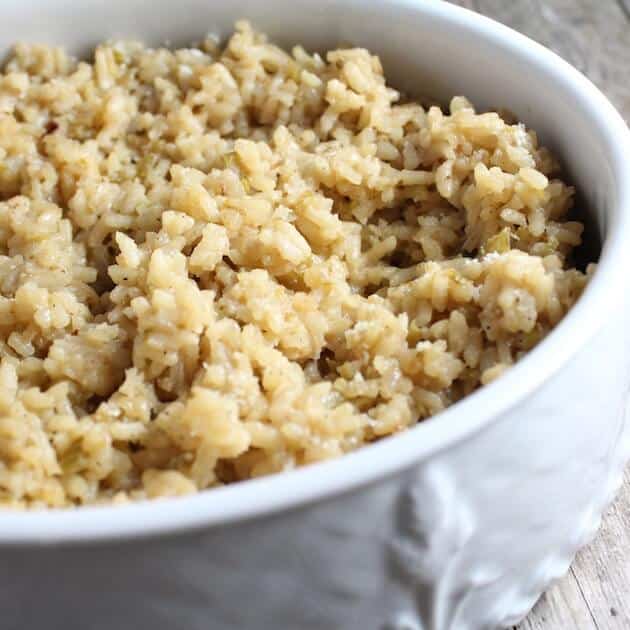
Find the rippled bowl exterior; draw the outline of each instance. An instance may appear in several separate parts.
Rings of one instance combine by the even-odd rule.
[[[74,512],[0,515],[0,627],[4,630],[43,628],[74,630],[148,629],[331,630],[477,630],[508,626],[524,616],[550,581],[565,572],[575,553],[596,531],[601,514],[616,490],[630,450],[625,408],[630,377],[630,334],[626,320],[630,294],[623,286],[630,259],[622,240],[630,240],[628,130],[617,114],[590,83],[558,58],[528,40],[477,15],[434,1],[256,0],[234,3],[203,0],[124,0],[72,2],[35,0],[1,7],[0,49],[19,39],[61,43],[79,52],[109,36],[136,36],[151,42],[186,43],[209,32],[227,33],[234,19],[245,16],[280,42],[324,49],[348,40],[381,54],[390,82],[414,94],[465,94],[480,106],[509,107],[559,153],[592,208],[606,245],[599,272],[576,308],[539,348],[500,380],[417,428],[335,462],[178,500],[126,507],[88,509]]]

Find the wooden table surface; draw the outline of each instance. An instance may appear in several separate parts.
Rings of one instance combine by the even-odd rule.
[[[630,122],[630,0],[448,0],[498,20],[538,41],[558,53],[584,73],[609,97],[626,119]],[[630,474],[629,470],[616,501],[604,518],[600,532],[592,544],[578,554],[568,574],[544,595],[531,613],[515,630],[630,630]]]

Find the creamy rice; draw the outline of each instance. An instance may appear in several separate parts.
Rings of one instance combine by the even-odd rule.
[[[406,101],[386,84],[379,59],[363,49],[334,50],[323,58],[296,46],[289,55],[240,22],[224,49],[211,39],[190,50],[150,49],[132,41],[99,45],[91,63],[79,62],[57,48],[19,44],[0,77],[0,500],[5,507],[54,507],[178,495],[335,457],[418,423],[495,378],[537,344],[559,322],[583,290],[588,276],[571,267],[571,251],[580,244],[583,225],[568,218],[574,190],[558,178],[558,165],[533,132],[494,113],[476,113],[466,98],[454,97],[447,112]]]

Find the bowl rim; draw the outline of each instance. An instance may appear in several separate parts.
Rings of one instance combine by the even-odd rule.
[[[393,11],[400,9],[412,10],[464,28],[513,55],[525,57],[535,70],[545,74],[578,100],[587,111],[611,155],[616,187],[616,207],[608,226],[597,270],[578,302],[544,341],[500,378],[433,417],[402,433],[364,447],[337,459],[184,497],[137,502],[124,505],[89,506],[73,509],[19,511],[3,510],[0,520],[0,545],[80,544],[172,534],[262,517],[342,494],[390,477],[423,459],[458,443],[497,420],[556,373],[606,323],[600,315],[615,308],[624,279],[625,270],[630,262],[630,249],[624,246],[625,236],[630,234],[630,132],[624,120],[604,95],[579,71],[550,50],[506,26],[462,7],[430,0],[381,0]]]

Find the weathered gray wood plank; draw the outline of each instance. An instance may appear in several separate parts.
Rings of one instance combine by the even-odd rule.
[[[625,14],[629,21],[630,19],[630,0],[617,0],[618,5]]]
[[[630,24],[620,0],[497,0],[455,0],[455,3],[476,10],[516,29],[555,51],[583,72],[606,93],[625,116],[630,117]],[[623,0],[626,7],[630,7],[630,0]]]
[[[625,117],[630,121],[630,0],[450,0],[455,3],[498,20],[551,48],[583,72],[605,92]],[[601,531],[592,544],[579,553],[569,573],[543,596],[527,619],[520,624],[517,630],[628,630],[630,626],[630,471],[628,471],[618,498],[604,519]]]
[[[573,565],[573,570],[594,618],[598,621],[600,630],[630,628],[630,468],[626,473],[623,487],[620,495],[604,519],[601,531],[593,543],[580,552]]]
[[[604,519],[601,530],[595,540],[578,554],[570,572],[565,578],[551,588],[541,599],[528,618],[519,625],[518,630],[562,630],[569,629],[626,630],[630,627],[630,470],[627,470],[620,494]]]
[[[563,629],[598,630],[573,572],[571,570],[567,576],[544,595],[527,618],[518,626],[518,630],[548,630]]]

